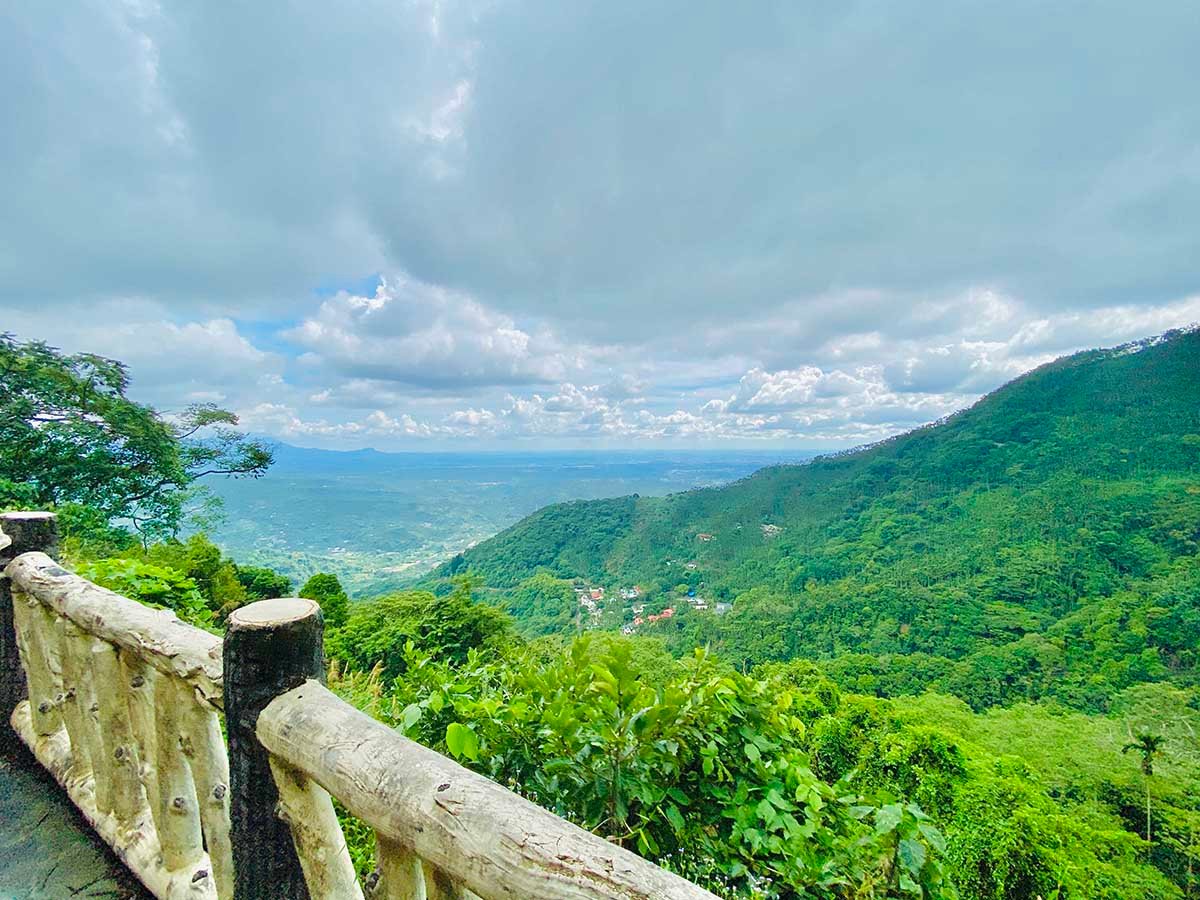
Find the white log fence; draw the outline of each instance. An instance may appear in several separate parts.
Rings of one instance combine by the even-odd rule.
[[[75,576],[54,562],[54,517],[36,512],[0,516],[0,712],[40,764],[50,771],[88,821],[153,895],[163,900],[704,900],[714,895],[556,816],[401,735],[332,695],[323,685],[322,620],[316,603],[295,599],[260,601],[232,614],[224,640]],[[377,868],[360,886],[331,797],[376,832]]]

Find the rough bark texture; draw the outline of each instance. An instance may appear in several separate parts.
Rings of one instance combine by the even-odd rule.
[[[235,611],[229,618],[224,646],[224,692],[229,751],[231,799],[230,811],[236,900],[262,900],[285,897],[295,900],[309,900],[309,894],[288,825],[277,816],[278,795],[267,750],[261,745],[255,731],[261,711],[276,697],[311,679],[323,678],[323,627],[319,606],[310,600],[264,600]]]
[[[222,663],[221,638],[182,622],[170,610],[155,610],[96,585],[59,567],[50,557],[42,553],[31,552],[20,556],[8,565],[6,572],[15,588],[34,596],[48,609],[71,620],[84,631],[146,661],[157,669],[192,685],[203,699],[219,709],[221,704]]]
[[[406,738],[337,698],[315,680],[293,690],[269,704],[258,720],[258,737],[269,751],[307,774],[387,840],[412,850],[423,860],[485,900],[715,900],[711,893],[534,805],[501,786]]]
[[[0,574],[0,747],[16,743],[16,737],[7,724],[18,703],[27,697],[26,678],[19,658],[14,622],[10,579]],[[5,513],[0,516],[0,573],[11,560],[22,553],[33,551],[55,554],[57,545],[56,519],[51,513]]]

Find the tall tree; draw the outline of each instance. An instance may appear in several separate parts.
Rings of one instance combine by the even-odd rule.
[[[236,431],[237,416],[210,404],[194,405],[170,419],[128,397],[129,375],[123,363],[92,354],[65,354],[42,342],[21,342],[9,333],[0,334],[0,480],[23,490],[31,502],[43,505],[81,504],[99,511],[110,520],[130,521],[145,539],[175,534],[180,525],[185,505],[198,480],[207,476],[260,477],[273,461],[269,447]]]
[[[1160,735],[1155,735],[1148,732],[1139,732],[1133,740],[1124,745],[1121,752],[1126,753],[1133,751],[1138,753],[1141,770],[1144,776],[1146,792],[1146,841],[1151,843],[1151,780],[1154,773],[1154,760],[1162,756],[1162,748],[1166,739]]]
[[[345,624],[349,614],[349,599],[336,575],[328,573],[316,573],[308,579],[299,592],[300,597],[316,601],[321,608],[326,626],[336,628]]]

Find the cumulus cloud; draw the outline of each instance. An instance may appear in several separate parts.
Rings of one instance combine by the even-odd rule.
[[[514,384],[557,381],[584,364],[580,352],[572,352],[546,330],[529,332],[517,326],[512,318],[496,312],[463,294],[402,276],[381,280],[373,296],[360,296],[344,292],[322,303],[318,312],[284,335],[338,373],[354,377],[426,387],[449,387],[489,384]]]

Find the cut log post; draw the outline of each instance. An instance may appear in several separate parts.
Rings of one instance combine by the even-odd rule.
[[[227,751],[217,714],[197,696],[190,686],[181,684],[176,687],[180,694],[183,716],[182,750],[190,765],[195,786],[203,832],[219,899],[228,900],[234,895],[232,848],[230,830],[229,768]]]
[[[7,564],[24,552],[39,551],[51,555],[56,554],[57,544],[56,517],[50,513],[17,513],[0,513],[0,749],[14,746],[17,738],[8,724],[18,703],[27,697],[27,685],[24,670],[20,660],[15,629],[10,578],[2,574]]]
[[[309,900],[310,896],[288,825],[276,814],[280,796],[272,775],[269,755],[258,739],[256,728],[261,711],[276,697],[312,679],[323,679],[323,625],[319,605],[309,600],[296,598],[259,601],[237,610],[229,617],[224,645],[224,703],[228,736],[231,800],[230,809],[236,900],[265,900],[287,896],[291,900]]]
[[[270,762],[274,780],[280,796],[279,815],[290,827],[296,851],[310,894],[322,900],[363,900],[363,893],[359,885],[342,830],[328,793],[299,770],[273,757]]]

